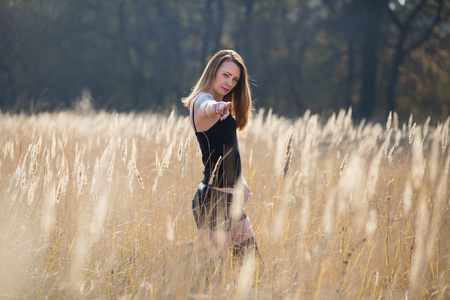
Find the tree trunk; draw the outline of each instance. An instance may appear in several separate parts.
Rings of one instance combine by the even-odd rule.
[[[223,6],[223,1],[218,1],[217,4],[217,11],[218,15],[217,18],[216,31],[214,31],[213,46],[214,50],[212,51],[217,52],[221,47],[221,40],[223,31],[224,15],[225,10]]]
[[[412,24],[418,17],[419,13],[427,3],[428,0],[422,0],[408,15],[402,23],[395,13],[388,8],[386,8],[390,14],[394,23],[400,31],[398,41],[395,48],[395,52],[392,60],[391,67],[388,77],[388,84],[386,92],[387,112],[394,111],[396,110],[396,96],[397,86],[399,79],[399,73],[400,67],[406,57],[410,52],[419,47],[430,37],[434,28],[438,25],[441,20],[444,0],[438,0],[438,6],[436,9],[436,13],[431,23],[418,38],[414,39],[408,47],[406,44],[407,36],[412,36],[415,34],[411,29]]]
[[[356,53],[357,49],[356,46],[358,31],[361,26],[361,17],[359,13],[361,9],[359,1],[353,1],[347,5],[343,14],[343,21],[347,43],[348,51],[347,69],[348,69],[347,81],[347,85],[345,91],[345,105],[348,109],[348,107],[352,106],[352,99],[355,92],[354,87],[355,87],[356,75],[355,71],[356,65]]]
[[[377,100],[376,89],[377,84],[376,80],[378,61],[378,50],[380,34],[381,18],[381,14],[382,6],[376,1],[363,2],[363,6],[365,18],[363,22],[363,46],[362,85],[360,103],[359,114],[363,117],[370,118],[373,114],[375,106]]]
[[[403,62],[406,53],[403,49],[403,43],[397,45],[395,53],[392,62],[390,71],[388,77],[388,82],[386,100],[387,101],[386,106],[387,112],[394,111],[396,110],[396,90],[398,82],[399,75],[399,71],[400,67]]]

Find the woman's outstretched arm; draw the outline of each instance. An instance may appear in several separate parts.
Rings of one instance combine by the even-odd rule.
[[[199,95],[197,99],[195,100],[193,105],[196,105],[197,110],[200,117],[205,118],[212,118],[216,119],[219,115],[222,120],[226,119],[230,113],[231,102],[218,101],[214,100],[212,95],[208,93],[204,93]]]

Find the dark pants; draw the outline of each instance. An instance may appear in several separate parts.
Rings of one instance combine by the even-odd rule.
[[[247,216],[243,210],[242,213],[236,220],[232,220],[231,209],[233,194],[222,192],[201,183],[198,188],[192,201],[192,205],[193,213],[198,229],[204,229],[216,231],[220,230],[229,231],[232,225],[232,221],[238,222],[245,219]]]

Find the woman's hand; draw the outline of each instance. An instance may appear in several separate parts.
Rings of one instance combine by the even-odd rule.
[[[228,101],[227,102],[223,101],[217,101],[213,99],[211,94],[207,93],[201,93],[195,101],[195,103],[198,108],[199,115],[205,118],[212,118],[216,119],[218,115],[221,121],[225,119],[230,115],[230,110],[232,102]]]
[[[220,119],[221,121],[226,119],[230,114],[230,110],[231,104],[233,102],[227,102],[221,101],[219,102],[213,103],[211,106],[212,114],[220,116]]]

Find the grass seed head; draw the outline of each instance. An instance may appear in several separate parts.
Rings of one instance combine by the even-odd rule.
[[[386,125],[386,131],[390,131],[392,123],[392,111],[390,111],[388,117]]]
[[[411,208],[412,208],[413,195],[413,191],[412,184],[410,180],[408,180],[405,182],[405,186],[402,198],[402,203],[403,211],[406,215],[407,214],[409,213]]]
[[[46,243],[50,241],[51,236],[55,227],[56,219],[55,196],[56,188],[55,186],[49,191],[47,190],[44,195],[44,202],[41,219],[41,223],[43,235],[44,240]]]
[[[108,187],[111,188],[111,184],[113,180],[114,174],[115,163],[116,155],[116,151],[114,151],[112,155],[109,167],[107,173],[107,177]]]
[[[442,133],[441,140],[442,148],[445,150],[447,146],[448,140],[449,131],[448,133],[449,128],[448,119],[447,121],[444,125],[442,129]]]
[[[250,295],[251,288],[253,285],[253,279],[255,272],[256,265],[255,264],[255,255],[253,251],[245,255],[243,265],[240,272],[238,280],[237,291],[237,295],[243,299],[247,299]]]
[[[188,137],[185,142],[183,149],[182,156],[182,177],[185,178],[186,178],[187,174],[187,159],[190,146],[190,138]]]
[[[375,209],[371,209],[369,212],[368,220],[367,221],[365,231],[366,229],[366,234],[370,237],[374,236],[375,233],[377,228],[377,213]]]
[[[396,112],[394,112],[393,117],[393,127],[396,132],[397,130],[398,132],[399,128],[398,116]]]
[[[415,140],[414,139],[416,124],[415,122],[410,131],[409,138],[409,144],[413,144],[411,143]]]
[[[345,168],[348,158],[348,156],[350,155],[346,154],[342,162],[340,167],[340,171],[339,173],[341,176]]]
[[[286,178],[287,173],[289,169],[293,153],[293,145],[292,145],[294,133],[294,129],[291,127],[286,141],[285,150],[285,157],[283,173],[283,178]]]
[[[417,134],[417,138],[415,139],[413,144],[412,147],[412,155],[411,168],[414,188],[417,190],[419,189],[423,178],[424,172],[425,161],[424,158],[423,149],[420,138],[420,130]]]
[[[436,183],[437,175],[438,175],[439,157],[439,141],[437,137],[435,136],[432,140],[430,156],[429,165],[429,174],[432,184]]]
[[[214,181],[215,176],[216,176],[219,169],[220,165],[222,161],[222,156],[220,156],[217,161],[211,174],[210,177],[208,184],[208,185],[212,185]]]
[[[244,209],[244,204],[245,186],[243,182],[239,182],[236,188],[236,190],[233,194],[232,202],[231,207],[231,214],[232,220],[238,221],[241,218],[243,209]]]
[[[425,194],[420,199],[418,206],[418,211],[416,219],[416,224],[415,245],[414,247],[415,249],[411,266],[411,284],[410,286],[413,291],[419,286],[423,279],[426,272],[428,260],[426,257],[426,253],[427,233],[429,229],[429,225],[428,218],[429,218]],[[418,291],[416,291],[412,294],[414,294]]]
[[[53,160],[56,156],[56,146],[57,142],[56,137],[55,130],[52,131],[51,146],[51,156]]]
[[[171,215],[169,213],[166,217],[167,236],[168,241],[173,242],[175,239],[175,231]]]
[[[323,225],[325,233],[329,236],[331,236],[334,231],[334,227],[333,225],[335,224],[334,213],[336,193],[336,189],[333,189],[328,195],[326,200],[324,213],[323,218]]]
[[[128,148],[127,139],[125,139],[121,147],[121,159],[124,164],[126,164],[128,155]]]

